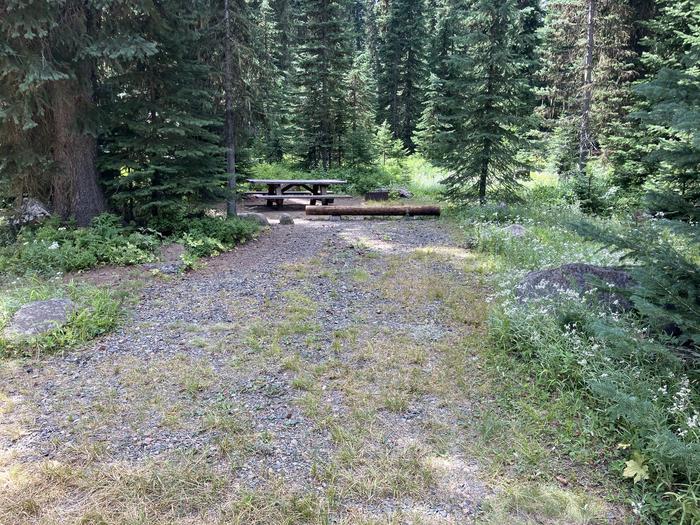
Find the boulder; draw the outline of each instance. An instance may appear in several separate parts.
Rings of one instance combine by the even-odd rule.
[[[293,225],[294,221],[292,217],[288,214],[284,213],[280,215],[279,220],[279,224],[282,225]]]
[[[631,309],[633,304],[619,291],[632,288],[635,284],[634,280],[624,271],[616,268],[604,267],[581,263],[573,263],[550,269],[530,272],[516,288],[516,296],[522,301],[529,298],[537,298],[563,296],[572,291],[581,296],[594,290],[592,297],[614,309],[623,311]]]
[[[61,327],[67,323],[70,316],[75,310],[76,306],[71,300],[63,298],[56,298],[47,300],[31,302],[23,306],[15,313],[3,332],[5,338],[12,339],[29,337],[41,335]]]
[[[400,198],[409,198],[409,199],[413,197],[413,194],[406,188],[400,187],[398,188],[394,188],[393,187],[392,192]]]
[[[20,206],[11,220],[11,223],[14,227],[19,228],[25,225],[36,224],[51,216],[51,215],[46,206],[36,199],[30,198],[24,198]]]
[[[238,217],[242,219],[254,221],[263,226],[269,226],[269,221],[265,215],[261,213],[247,212],[238,214]]]
[[[516,238],[520,238],[526,236],[528,232],[527,228],[519,224],[512,224],[503,228],[504,232]]]

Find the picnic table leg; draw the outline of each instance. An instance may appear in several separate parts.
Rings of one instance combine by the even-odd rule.
[[[319,193],[319,186],[317,185],[313,185],[312,188],[312,194],[314,194],[315,195]],[[312,205],[312,206],[316,204],[316,200],[315,199],[311,199],[310,201],[310,205]]]
[[[272,184],[268,184],[268,195],[273,196],[281,195],[282,193],[280,185]],[[274,207],[275,203],[278,207],[282,207],[283,203],[283,199],[277,199],[271,198],[266,200],[266,205],[269,207]]]
[[[328,205],[328,204],[333,202],[333,199],[322,199],[321,202],[322,206]],[[327,186],[321,186],[320,189],[320,194],[324,196],[327,192]]]

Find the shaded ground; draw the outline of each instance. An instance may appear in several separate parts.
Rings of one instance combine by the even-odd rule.
[[[204,269],[184,276],[150,281],[130,320],[121,330],[80,351],[30,362],[6,362],[0,373],[0,523],[87,523],[210,524],[227,523],[460,524],[473,522],[498,483],[490,479],[475,456],[475,399],[479,392],[479,355],[471,343],[481,337],[486,310],[483,290],[470,253],[456,243],[444,222],[427,220],[365,221],[299,221],[292,227],[275,226],[258,240],[210,261]]]

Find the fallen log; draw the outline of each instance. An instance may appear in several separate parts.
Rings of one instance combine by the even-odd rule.
[[[441,212],[440,206],[421,205],[423,206],[325,206],[321,207],[317,206],[306,206],[305,211],[306,215],[368,215],[379,216],[383,215],[392,216],[439,216]]]

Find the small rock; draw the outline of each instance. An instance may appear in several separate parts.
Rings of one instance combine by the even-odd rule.
[[[280,215],[279,220],[279,224],[282,225],[293,225],[294,221],[292,217],[288,214],[284,213]]]
[[[266,226],[270,224],[268,219],[264,214],[251,212],[242,213],[238,214],[238,217],[242,219],[254,221],[261,225]]]
[[[3,336],[7,338],[21,338],[39,335],[61,327],[66,324],[71,313],[76,309],[76,305],[70,299],[53,299],[29,303],[23,306],[16,312],[3,332]]]
[[[14,217],[12,218],[11,223],[16,227],[20,227],[29,224],[35,224],[40,222],[47,218],[51,215],[46,206],[37,200],[32,198],[24,198]]]
[[[528,232],[527,228],[519,224],[512,224],[505,227],[504,226],[503,231],[513,237],[520,238],[526,236]]]

